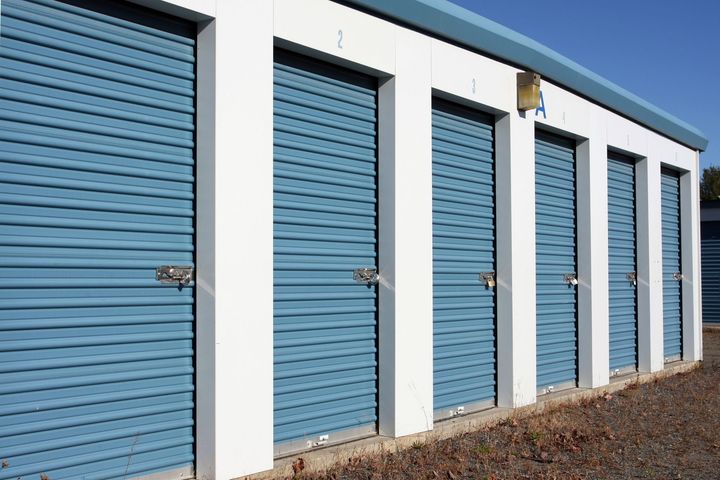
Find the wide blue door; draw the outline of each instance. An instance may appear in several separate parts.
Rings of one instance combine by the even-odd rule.
[[[681,286],[682,276],[681,272],[680,215],[680,196],[679,177],[677,172],[663,168],[661,174],[661,199],[662,233],[663,283],[664,357],[666,362],[680,360],[682,353],[682,343]]]
[[[434,406],[436,420],[464,411],[468,411],[495,403],[495,291],[493,287],[495,264],[495,216],[494,191],[493,118],[487,115],[435,100],[432,113],[433,165],[433,210],[434,324]]]
[[[627,370],[635,370],[637,363],[637,330],[636,297],[637,282],[636,271],[635,170],[634,160],[617,154],[610,154],[608,160],[608,239],[609,271],[609,336],[610,348],[609,357],[611,374],[617,374]]]
[[[540,394],[561,388],[575,386],[577,378],[577,325],[576,203],[575,158],[575,144],[573,140],[537,131],[535,143],[536,258],[536,300],[537,310],[536,323],[537,387]]]
[[[274,433],[277,454],[376,432],[377,400],[376,286],[354,279],[354,269],[376,267],[376,163],[376,80],[356,73],[277,51],[274,70]]]
[[[163,265],[192,266],[194,258],[194,25],[124,3],[100,1],[2,0],[0,52],[0,334],[0,479],[86,479],[132,478],[171,470],[176,478],[193,476],[193,286],[156,281],[156,267]]]
[[[702,269],[702,307],[703,322],[712,323],[720,323],[720,221],[707,221],[701,223],[701,247]]]

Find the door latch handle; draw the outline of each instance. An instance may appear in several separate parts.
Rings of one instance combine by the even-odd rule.
[[[360,283],[364,283],[368,285],[376,285],[379,281],[379,275],[376,268],[358,268],[353,271],[353,278],[356,282]]]
[[[626,275],[627,280],[633,284],[633,286],[637,286],[637,275],[635,271],[631,271],[632,272],[628,272]]]
[[[485,283],[485,286],[489,288],[494,288],[496,285],[495,272],[493,271],[489,271],[487,272],[481,272],[480,275],[480,280]]]
[[[564,276],[564,283],[574,286],[578,285],[578,281],[576,273],[572,272],[574,273],[566,273]]]
[[[193,279],[194,270],[192,266],[180,266],[164,265],[156,268],[156,280],[162,283],[177,283],[180,285],[188,285]]]
[[[673,279],[677,281],[680,281],[684,279],[684,275],[680,272],[677,272],[673,273]]]

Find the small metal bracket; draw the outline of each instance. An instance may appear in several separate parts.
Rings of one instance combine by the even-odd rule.
[[[464,406],[458,406],[456,409],[452,410],[449,411],[451,417],[460,416],[465,414],[465,410]]]
[[[684,279],[684,277],[682,273],[680,272],[676,272],[674,273],[673,274],[673,279],[677,281],[680,281]]]
[[[360,283],[364,283],[370,285],[376,285],[379,281],[379,275],[376,268],[358,268],[353,271],[353,278],[356,282]]]
[[[485,283],[486,287],[491,288],[492,288],[496,286],[495,273],[494,271],[489,271],[487,272],[481,272],[480,275],[480,280]]]
[[[632,272],[628,272],[626,275],[627,280],[633,284],[633,286],[637,286],[637,275],[635,271],[631,271]]]
[[[325,435],[321,435],[317,437],[317,440],[311,440],[307,441],[307,448],[315,448],[324,446],[328,444],[329,440],[329,436],[330,435],[326,434]]]
[[[573,273],[566,273],[564,276],[564,283],[575,286],[578,285],[578,280],[575,272],[571,272]]]
[[[194,270],[192,266],[180,266],[164,265],[156,268],[156,279],[162,283],[177,283],[181,285],[188,285],[193,279]]]

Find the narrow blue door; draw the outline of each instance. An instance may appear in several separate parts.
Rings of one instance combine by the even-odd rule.
[[[274,433],[277,454],[343,440],[376,432],[377,399],[376,285],[354,279],[354,269],[376,267],[376,197],[376,79],[277,50],[274,71]]]
[[[701,223],[701,247],[702,269],[702,308],[703,322],[712,323],[720,323],[720,221],[706,221]]]
[[[434,407],[436,420],[461,412],[465,412],[495,404],[495,290],[492,285],[495,267],[495,219],[494,186],[493,120],[491,116],[434,99],[432,116],[433,162],[434,363]]]
[[[194,113],[195,25],[124,3],[102,1],[2,0],[0,48],[0,346],[0,479],[97,479],[132,478],[163,473],[180,479],[194,476],[193,286],[156,281],[156,267],[163,265],[192,266],[194,259]]]
[[[577,307],[576,284],[577,273],[576,254],[576,206],[575,141],[536,130],[535,151],[536,250],[536,299],[537,311],[536,322],[537,388],[539,393],[575,386],[577,379]]]
[[[608,156],[608,245],[609,267],[609,320],[610,348],[609,357],[611,374],[636,370],[637,362],[636,263],[635,163],[633,159],[614,153]]]
[[[680,195],[679,178],[677,172],[663,168],[661,174],[661,199],[662,233],[663,281],[664,358],[666,362],[678,360],[682,357],[682,326],[681,303],[681,287],[682,275],[681,270],[680,215]]]

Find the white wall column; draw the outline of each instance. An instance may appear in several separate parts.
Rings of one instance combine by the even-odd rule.
[[[698,175],[699,169],[699,164],[697,168],[685,173],[680,176],[680,188],[681,206],[680,210],[681,226],[681,269],[684,277],[682,281],[682,342],[683,360],[688,361],[702,360],[702,337],[700,251],[699,246],[700,232]]]
[[[660,162],[651,157],[640,160],[636,165],[637,238],[638,306],[638,356],[640,372],[654,372],[664,369],[662,264],[661,183],[661,173]]]
[[[197,407],[196,412],[197,440],[197,479],[224,480],[272,468],[273,462],[273,320],[272,195],[273,79],[273,3],[262,0],[216,0],[216,19],[200,27],[198,39],[197,253]]]
[[[380,365],[379,372],[380,434],[397,437],[432,429],[433,417],[432,228],[431,76],[431,39],[407,30],[398,30],[396,38],[396,75],[382,84],[379,93],[379,229],[380,241],[379,252],[380,284],[379,331]]]
[[[597,120],[589,139],[578,144],[576,156],[577,180],[577,233],[578,289],[578,354],[579,374],[578,383],[580,387],[592,388],[607,384],[609,380],[609,301],[608,262],[608,201],[607,146],[604,129]]]
[[[536,399],[536,339],[535,236],[535,150],[534,146],[535,126],[533,113],[524,114],[514,111],[496,120],[496,175],[497,315],[498,405],[502,407],[518,407],[534,403]]]

